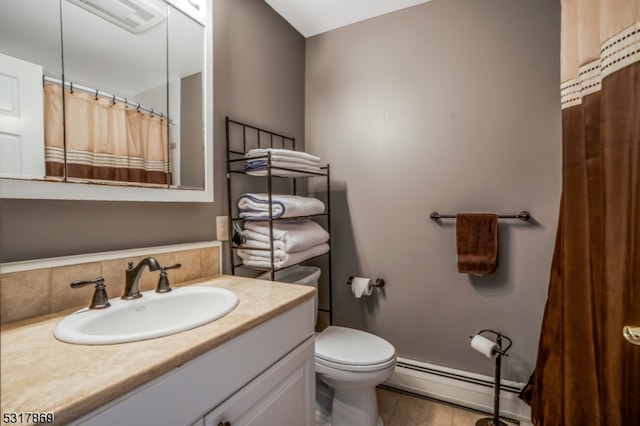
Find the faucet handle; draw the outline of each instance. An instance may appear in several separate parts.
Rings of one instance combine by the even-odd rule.
[[[103,277],[99,277],[93,280],[83,280],[75,281],[70,284],[70,287],[74,289],[84,287],[91,284],[95,284],[95,290],[89,309],[101,309],[109,307],[111,305],[109,301],[105,286]]]
[[[161,267],[161,270],[165,270],[178,269],[182,266],[180,265],[182,264],[178,263],[170,266],[165,266]]]
[[[156,291],[158,293],[164,293],[169,292],[173,289],[170,286],[168,277],[166,271],[172,269],[177,269],[181,267],[181,264],[175,264],[175,265],[163,267],[160,268],[160,275]]]

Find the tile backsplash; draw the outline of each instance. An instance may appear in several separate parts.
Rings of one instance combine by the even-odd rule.
[[[172,287],[192,280],[220,274],[220,242],[207,242],[100,253],[83,256],[75,256],[4,264],[0,265],[0,323],[5,324],[24,319],[56,312],[71,308],[82,308],[90,303],[94,290],[94,285],[76,289],[70,288],[70,283],[77,280],[92,280],[98,277],[104,277],[106,290],[110,298],[122,296],[124,289],[125,271],[130,261],[136,264],[144,257],[152,256],[163,266],[182,265],[177,269],[166,270]],[[145,268],[140,281],[140,291],[155,289],[159,278],[159,272],[152,272]]]

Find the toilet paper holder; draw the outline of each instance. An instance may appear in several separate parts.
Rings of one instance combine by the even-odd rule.
[[[512,345],[512,340],[508,337],[499,332],[494,331],[489,329],[484,329],[476,333],[476,335],[480,335],[483,333],[490,333],[495,335],[495,341],[498,346],[496,350],[497,353],[502,356],[508,356],[507,352]],[[502,339],[508,340],[508,346],[503,349],[502,346]],[[474,335],[468,337],[473,340]]]
[[[370,281],[370,285],[374,287],[383,287],[385,286],[385,282],[384,279],[379,278],[375,280],[375,282]],[[347,281],[346,283],[347,285],[351,285],[353,281],[354,277],[352,276],[350,276]]]
[[[507,426],[507,424],[499,420],[499,400],[501,367],[501,356],[508,356],[507,352],[512,345],[512,340],[508,337],[499,332],[488,329],[484,329],[475,334],[480,335],[483,333],[492,333],[495,337],[495,341],[499,348],[493,349],[497,355],[495,358],[494,381],[494,414],[492,418],[484,418],[480,419],[476,422],[476,426]],[[508,345],[503,349],[502,344],[504,339],[508,341]],[[469,336],[472,340],[475,336]]]

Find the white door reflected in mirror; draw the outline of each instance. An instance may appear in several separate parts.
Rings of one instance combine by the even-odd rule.
[[[0,107],[0,177],[17,177],[23,179],[42,179],[45,173],[44,160],[44,146],[42,142],[44,138],[42,83],[42,67],[28,62],[5,55],[0,54]]]

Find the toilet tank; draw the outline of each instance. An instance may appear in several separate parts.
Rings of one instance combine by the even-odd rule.
[[[298,265],[283,269],[275,272],[274,277],[274,281],[311,286],[318,290],[318,282],[321,272],[320,268],[309,266],[302,266]],[[317,319],[318,298],[317,291],[314,300],[314,311]],[[257,277],[259,279],[266,280],[270,280],[270,273],[266,272]]]

